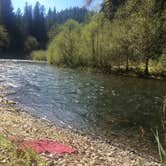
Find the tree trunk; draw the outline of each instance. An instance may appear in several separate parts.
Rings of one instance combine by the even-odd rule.
[[[126,56],[126,72],[128,72],[129,68],[129,58],[127,54]]]
[[[121,68],[121,56],[119,54],[119,71]]]
[[[92,64],[93,62],[93,67],[95,67],[95,55],[96,53],[95,48],[95,44],[94,33],[91,37],[91,41],[92,49],[92,62],[93,60]]]
[[[149,59],[150,58],[146,57],[145,62],[145,69],[144,74],[147,75],[149,74]]]

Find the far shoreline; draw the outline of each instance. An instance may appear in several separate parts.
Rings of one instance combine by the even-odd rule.
[[[121,76],[131,78],[147,79],[156,80],[166,81],[166,72],[162,72],[158,73],[151,72],[147,75],[142,71],[137,70],[133,69],[129,69],[126,73],[125,69],[123,69],[113,68],[109,70],[105,70],[97,68],[87,67],[83,67],[77,66],[79,67],[73,67],[61,64],[59,65],[50,64],[46,61],[44,60],[40,60],[24,59],[0,59],[0,62],[15,62],[27,63],[42,64],[49,65],[54,67],[67,68],[71,69],[76,70],[87,73],[98,74],[110,75]]]

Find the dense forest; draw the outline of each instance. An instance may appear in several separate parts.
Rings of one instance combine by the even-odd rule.
[[[53,36],[52,32],[54,32],[58,29],[58,25],[63,23],[69,19],[74,19],[80,23],[85,21],[87,16],[88,11],[84,8],[80,8],[76,7],[57,12],[56,9],[49,9],[47,13],[44,6],[37,2],[34,8],[26,2],[23,13],[19,8],[15,13],[12,6],[11,0],[1,0],[0,3],[0,47],[1,57],[6,58],[25,58],[33,50],[46,49],[47,43],[49,39],[49,35]]]
[[[23,52],[22,56],[30,54],[33,59],[42,60],[47,60],[50,64],[63,65],[71,67],[80,67],[93,68],[108,72],[116,70],[127,72],[130,71],[141,71],[145,74],[154,73],[158,73],[165,74],[166,68],[166,46],[165,39],[166,31],[165,27],[166,11],[165,0],[105,0],[101,5],[101,10],[97,12],[91,12],[84,8],[73,8],[64,10],[60,12],[50,9],[46,14],[44,7],[37,2],[34,8],[26,3],[25,9],[22,14],[19,8],[15,14],[13,11],[12,5],[10,0],[0,0],[0,44],[1,52]],[[88,5],[92,0],[87,0]]]

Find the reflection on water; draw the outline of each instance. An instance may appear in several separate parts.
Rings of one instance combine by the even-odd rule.
[[[120,130],[118,129],[138,128],[142,125],[144,129],[149,129],[158,125],[159,125],[161,119],[162,103],[163,98],[166,93],[166,83],[163,81],[139,79],[108,75],[92,74],[85,73],[74,70],[53,67],[45,64],[40,64],[25,62],[20,62],[4,61],[0,63],[0,80],[4,80],[3,84],[7,85],[9,88],[8,96],[17,101],[31,113],[31,114],[46,118],[51,121],[58,123],[62,122],[75,128],[84,130],[88,132],[94,132],[103,135],[103,133],[108,136],[112,129]]]

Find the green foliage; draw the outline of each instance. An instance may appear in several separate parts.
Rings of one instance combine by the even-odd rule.
[[[82,34],[81,45],[82,49],[81,50],[81,55],[87,55],[88,57],[89,65],[92,66],[102,68],[109,66],[111,66],[109,56],[110,51],[109,50],[110,43],[109,42],[110,30],[109,32],[110,24],[106,18],[105,19],[103,13],[101,13],[96,15],[92,18],[92,19],[89,24],[85,25],[82,30]]]
[[[165,72],[166,70],[166,51],[163,50],[160,60],[160,66]]]
[[[48,36],[49,42],[53,40],[56,35],[60,32],[60,25],[56,24],[53,24],[50,28],[48,34]]]
[[[34,39],[34,37],[37,41],[37,48],[40,49],[46,49],[47,44],[48,40],[52,40],[54,36],[59,30],[58,28],[60,24],[64,23],[66,20],[71,18],[76,20],[79,22],[83,22],[86,20],[87,14],[91,13],[85,8],[81,8],[75,7],[58,12],[57,13],[55,8],[52,10],[51,8],[46,14],[45,9],[45,7],[38,2],[33,7],[27,3],[26,2],[24,10],[23,12],[19,9],[15,12],[12,5],[12,0],[0,0],[0,25],[4,26],[5,31],[1,27],[0,32],[0,43],[1,51],[5,52],[5,51],[10,54],[10,52],[19,54],[18,58],[25,58],[25,54],[26,55],[35,49],[36,49],[36,45]],[[31,40],[29,36],[33,37],[33,41],[31,37]],[[8,32],[6,38],[6,31]],[[31,43],[35,44],[33,47]],[[9,43],[9,39],[10,37],[10,41]]]
[[[128,71],[132,68],[136,69],[143,70],[146,75],[153,70],[157,68],[152,66],[160,66],[160,71],[164,71],[163,59],[165,59],[164,44],[163,35],[165,32],[163,27],[164,23],[163,21],[165,10],[161,5],[156,5],[157,1],[155,0],[122,0],[117,2],[109,1],[110,3],[114,3],[116,9],[114,12],[114,17],[112,18],[105,17],[105,11],[97,13],[88,21],[83,24],[74,23],[70,20],[62,26],[59,31],[56,31],[54,38],[49,44],[47,53],[47,57],[49,62],[55,64],[65,64],[73,67],[76,66],[85,66],[99,68],[103,70],[111,71],[111,68],[115,68],[124,69]]]
[[[154,134],[156,142],[157,142],[158,151],[161,163],[162,162],[163,163],[166,159],[166,153],[160,141],[159,134],[158,135],[158,131],[157,129],[155,134]]]
[[[46,55],[46,51],[42,50],[37,50],[39,51],[33,51],[31,52],[31,56],[30,56],[32,60],[46,61],[47,59]]]
[[[3,151],[3,152],[8,154],[8,158],[5,159],[4,164],[7,165],[31,165],[34,163],[32,162],[37,162],[37,164],[42,165],[44,166],[45,161],[41,159],[37,153],[36,153],[31,149],[19,150],[17,146],[8,139],[8,138],[1,135],[0,136],[0,143],[1,151]],[[3,157],[2,155],[1,157]]]
[[[75,20],[80,23],[85,22],[86,20],[87,14],[88,14],[92,13],[85,8],[74,7],[72,8],[63,10],[59,12],[56,12],[55,15],[55,19],[58,24],[62,24],[66,22],[67,20],[71,19]]]
[[[48,49],[48,59],[49,63],[53,63],[58,64],[63,63],[69,65],[73,65],[73,66],[77,65],[77,62],[79,57],[78,50],[79,38],[77,34],[79,30],[79,23],[73,20],[69,20],[61,27],[61,31],[60,32],[51,43]]]
[[[123,4],[123,3],[127,1],[125,0],[104,0],[103,4],[102,5],[102,10],[107,18],[111,20],[112,19],[114,18],[114,14],[115,14],[119,6]]]
[[[159,31],[160,25],[160,21],[157,14],[153,11],[155,11],[155,0],[150,0],[152,1],[146,0],[144,1],[142,0],[142,4],[140,5],[139,10],[137,13],[132,15],[133,24],[135,25],[133,31],[133,36],[134,38],[133,43],[134,41],[133,47],[135,50],[135,52],[134,53],[140,57],[144,62],[145,60],[145,71],[148,75],[148,64],[150,59],[158,59],[160,55],[160,54],[157,53],[159,45],[160,35]]]
[[[3,49],[8,47],[9,41],[9,37],[7,31],[4,27],[0,25],[0,49]]]
[[[37,39],[36,38],[32,36],[28,36],[26,40],[25,41],[25,45],[24,43],[25,46],[24,47],[26,52],[30,52],[30,51],[38,49],[38,44],[39,46]]]
[[[0,3],[0,23],[4,25],[5,25],[6,28],[10,30],[11,30],[12,27],[13,29],[13,20],[14,22],[13,18],[14,14],[13,16],[13,9],[11,0],[1,0]]]
[[[44,15],[45,14],[44,12],[45,10],[44,6],[40,5],[39,1],[38,3],[37,1],[36,4],[34,8],[33,15],[33,26],[32,35],[36,38],[39,43],[39,47],[41,48],[45,48],[45,45],[47,41],[47,36],[46,23]]]

